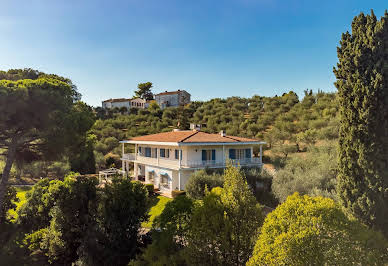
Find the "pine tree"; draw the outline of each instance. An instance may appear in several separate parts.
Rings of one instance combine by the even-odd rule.
[[[352,23],[352,32],[344,33],[337,49],[339,62],[334,70],[337,80],[335,84],[338,90],[340,105],[340,112],[341,122],[339,136],[339,158],[338,193],[344,207],[359,220],[371,227],[382,231],[388,237],[388,15],[387,10],[381,20],[377,20],[372,10],[370,15],[361,14],[355,17]]]

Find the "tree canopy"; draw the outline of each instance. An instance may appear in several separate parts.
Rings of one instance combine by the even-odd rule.
[[[253,254],[247,265],[251,266],[256,265],[352,265],[356,264],[367,265],[382,265],[388,261],[386,251],[388,246],[386,241],[381,234],[370,231],[358,222],[349,219],[342,211],[340,207],[331,199],[320,197],[301,196],[296,192],[266,217],[254,249]]]
[[[350,213],[368,225],[384,232],[388,237],[388,136],[388,12],[378,21],[372,10],[370,15],[360,14],[353,19],[351,33],[347,32],[343,34],[337,52],[339,62],[334,70],[337,80],[335,84],[338,90],[340,109],[339,160],[338,191],[342,203]]]
[[[151,90],[151,89],[153,86],[154,85],[150,82],[145,82],[147,83],[140,83],[138,84],[138,88],[135,92],[135,96],[141,98],[145,100],[152,100],[153,98],[153,94]]]

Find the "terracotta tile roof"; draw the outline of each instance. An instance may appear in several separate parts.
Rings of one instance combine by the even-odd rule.
[[[168,92],[169,91],[162,92],[158,94],[155,95],[169,95],[178,94],[182,92],[184,92],[188,93],[184,90],[176,90],[178,91],[174,91]]]
[[[212,134],[194,130],[193,131],[177,131],[167,132],[149,135],[144,136],[134,137],[129,140],[134,141],[146,141],[165,142],[169,142],[192,143],[201,143],[205,142],[214,143],[225,143],[248,142],[254,142],[259,140],[232,136],[222,136],[219,134]]]

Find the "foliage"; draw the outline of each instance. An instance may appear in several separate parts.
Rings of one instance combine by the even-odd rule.
[[[96,172],[95,164],[94,149],[94,145],[97,139],[95,135],[88,133],[95,121],[95,117],[92,108],[84,103],[78,101],[73,107],[72,111],[70,114],[71,118],[67,120],[72,122],[70,127],[70,124],[67,128],[72,131],[72,134],[65,134],[73,139],[66,141],[72,144],[67,146],[67,155],[69,158],[70,165],[71,167],[71,171],[78,172],[82,174],[92,174]]]
[[[154,221],[153,226],[156,230],[153,231],[152,236],[153,242],[145,249],[143,254],[132,264],[137,265],[182,265],[185,261],[182,251],[183,250],[189,228],[192,211],[194,204],[193,200],[184,196],[178,196],[177,198],[167,203],[162,213]]]
[[[174,199],[175,198],[182,195],[186,195],[186,191],[177,190],[173,190],[171,191],[171,195]]]
[[[300,156],[295,156],[286,161],[285,167],[277,172],[276,176],[273,180],[272,187],[273,192],[280,202],[284,202],[286,198],[296,192],[303,194],[307,194],[311,196],[316,196],[320,195],[332,198],[336,198],[335,187],[336,183],[337,167],[336,156],[337,158],[336,147],[330,146],[322,146],[324,147],[311,148],[310,152],[301,160]]]
[[[8,211],[15,208],[16,206],[15,202],[19,200],[17,199],[16,194],[17,196],[16,190],[14,187],[10,186],[8,186],[5,196],[3,205],[2,205],[0,210],[1,214],[0,215],[3,217],[7,217],[7,215]]]
[[[64,154],[67,142],[65,141],[73,138],[75,131],[68,130],[72,125],[72,114],[74,103],[80,100],[80,96],[76,89],[75,85],[68,79],[54,75],[49,75],[31,70],[13,70],[9,72],[2,72],[3,78],[11,77],[17,81],[7,80],[0,80],[0,147],[6,150],[6,164],[4,168],[0,185],[0,206],[2,206],[8,182],[10,171],[18,155],[19,155],[18,161],[24,161],[19,157],[23,154],[28,156],[24,158],[30,160],[33,156],[35,160],[38,157],[48,160],[59,159]],[[26,77],[34,76],[34,79],[18,79]],[[3,217],[0,216],[0,222]]]
[[[190,177],[187,183],[185,188],[188,196],[194,199],[201,199],[204,197],[205,193],[205,189],[206,187],[209,191],[210,190],[215,187],[222,187],[224,182],[222,176],[218,174],[215,173],[211,174],[207,173],[206,170],[198,170],[200,171],[195,171]]]
[[[246,178],[248,184],[257,200],[260,204],[265,205],[271,207],[276,207],[278,204],[278,200],[275,196],[271,188],[273,181],[273,176],[266,171],[266,170],[262,168],[258,168],[252,167],[254,168],[241,168],[242,173]]]
[[[135,92],[135,96],[141,98],[145,100],[151,100],[153,99],[153,95],[151,91],[151,89],[153,85],[151,82],[147,82],[145,83],[140,83],[138,84],[138,88]]]
[[[154,221],[156,217],[158,217],[163,211],[167,203],[171,201],[172,199],[162,196],[154,196],[149,198],[149,203],[148,209],[149,209],[148,213],[149,217],[148,221],[143,223],[142,226],[146,228],[151,228]]]
[[[257,203],[240,169],[232,166],[228,166],[224,174],[224,188],[215,188],[203,198],[203,204],[196,208],[194,210],[187,240],[186,252],[189,263],[199,265],[204,264],[219,265],[223,264],[230,265],[239,265],[244,264],[248,260],[254,245],[254,239],[261,224],[263,219],[261,212],[261,207]]]
[[[95,248],[93,244],[87,243],[92,246],[91,252],[86,252],[88,257],[88,264],[93,265],[101,264],[106,265],[126,265],[131,258],[134,258],[138,248],[138,232],[142,222],[147,219],[147,191],[141,183],[132,182],[128,179],[114,179],[111,184],[106,184],[103,190],[102,197],[99,209],[99,226],[101,233],[99,247]],[[96,253],[99,249],[102,252]]]
[[[13,201],[16,206],[15,208],[11,209],[9,209],[8,214],[8,218],[11,222],[15,223],[18,219],[18,212],[21,207],[22,206],[23,206],[26,201],[26,195],[29,190],[31,190],[31,187],[29,186],[24,186],[20,187],[14,187],[16,191],[16,199]]]
[[[49,214],[51,210],[51,208],[55,205],[58,198],[64,189],[64,183],[59,180],[50,180],[46,178],[41,180],[33,186],[31,190],[27,192],[26,196],[26,200],[24,204],[18,209],[18,217],[17,222],[21,225],[28,230],[37,230],[49,226],[51,218]]]
[[[356,264],[365,265],[384,264],[387,260],[387,243],[381,235],[368,230],[356,221],[349,220],[333,200],[321,197],[300,196],[295,193],[268,215],[264,223],[254,249],[253,256],[246,265],[352,265]]]
[[[388,141],[387,137],[388,127],[388,35],[388,12],[378,21],[372,10],[369,16],[362,13],[354,18],[352,24],[352,33],[347,32],[343,34],[337,51],[339,62],[334,70],[337,80],[335,84],[338,90],[341,122],[339,144],[340,148],[339,159],[338,191],[342,203],[347,210],[367,225],[382,231],[388,237],[388,174],[387,170],[388,164]]]
[[[145,187],[148,193],[149,196],[150,194],[150,196],[154,194],[154,184],[145,184]]]
[[[50,214],[52,218],[48,227],[47,233],[42,240],[41,247],[52,262],[59,262],[65,264],[69,264],[76,261],[79,257],[83,248],[88,245],[89,238],[93,238],[96,227],[97,201],[97,190],[96,192],[97,179],[93,178],[88,178],[80,176],[69,176],[63,181],[64,188],[62,192],[51,209]]]

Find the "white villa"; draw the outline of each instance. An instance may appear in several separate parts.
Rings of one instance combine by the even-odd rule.
[[[174,190],[184,190],[187,182],[191,174],[197,170],[207,168],[224,168],[229,160],[234,164],[250,167],[262,167],[262,145],[266,143],[257,140],[232,136],[228,136],[222,131],[218,134],[211,134],[195,130],[175,130],[168,132],[143,136],[135,137],[131,139],[122,141],[122,168],[125,173],[129,174],[130,168],[130,163],[134,163],[134,178],[149,183],[153,183],[156,188],[168,193]],[[258,157],[253,156],[253,145],[260,145],[260,153]],[[134,145],[134,153],[125,153],[125,145]]]
[[[102,102],[102,108],[105,109],[111,109],[117,107],[117,108],[126,107],[128,110],[132,108],[136,108],[143,109],[148,108],[150,102],[140,98],[127,99],[125,98],[119,98],[117,99],[112,99],[106,100]]]

